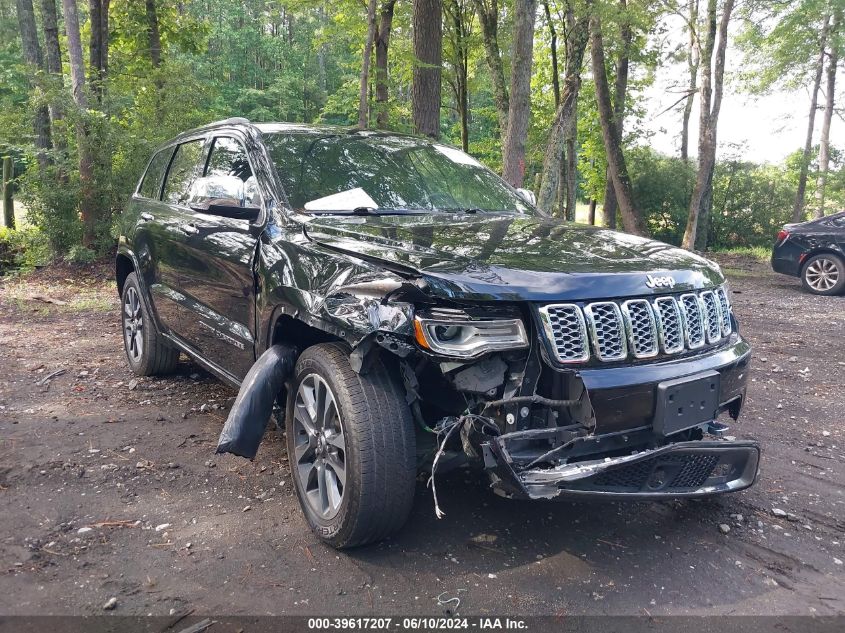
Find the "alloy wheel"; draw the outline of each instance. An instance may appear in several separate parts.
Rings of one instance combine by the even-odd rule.
[[[295,452],[293,470],[298,478],[304,496],[312,510],[324,520],[330,520],[339,512],[346,485],[346,445],[342,423],[334,395],[326,382],[318,374],[309,374],[300,383],[295,400],[293,426]]]
[[[805,278],[809,286],[814,290],[821,292],[825,292],[830,290],[839,282],[840,272],[836,262],[829,258],[821,257],[814,260],[807,268],[805,272]]]
[[[137,291],[134,287],[129,287],[126,291],[124,299],[123,313],[124,336],[127,353],[132,361],[137,363],[141,360],[143,353],[143,315],[141,307],[140,297]]]

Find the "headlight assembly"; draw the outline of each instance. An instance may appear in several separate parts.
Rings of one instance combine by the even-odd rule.
[[[438,354],[470,358],[492,351],[516,349],[528,347],[528,339],[521,319],[457,320],[441,320],[416,317],[414,324],[416,341],[422,347]]]

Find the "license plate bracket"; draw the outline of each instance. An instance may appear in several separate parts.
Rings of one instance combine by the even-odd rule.
[[[653,426],[655,433],[665,436],[714,420],[718,411],[720,391],[720,374],[714,370],[659,383],[656,389],[656,402]]]

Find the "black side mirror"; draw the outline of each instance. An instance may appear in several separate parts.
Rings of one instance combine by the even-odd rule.
[[[260,215],[261,209],[257,207],[243,207],[234,205],[218,204],[211,204],[206,208],[196,208],[193,210],[204,213],[235,219],[247,220],[252,223],[256,221]]]

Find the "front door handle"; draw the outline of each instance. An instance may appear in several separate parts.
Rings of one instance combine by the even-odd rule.
[[[154,216],[151,214],[146,212],[142,212],[141,214],[140,212],[140,218],[145,221],[149,222],[154,220]]]
[[[195,225],[191,224],[184,224],[180,225],[180,229],[185,233],[189,235],[194,235],[198,233],[199,229]]]

